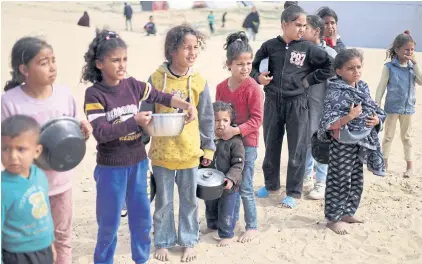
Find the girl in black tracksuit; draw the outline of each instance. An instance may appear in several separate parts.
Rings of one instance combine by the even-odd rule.
[[[281,204],[292,209],[295,205],[295,198],[301,198],[306,156],[306,149],[309,143],[308,122],[308,111],[307,88],[312,85],[323,82],[335,74],[331,68],[332,61],[326,52],[320,49],[312,43],[301,39],[306,26],[306,14],[303,9],[298,6],[291,6],[283,11],[281,18],[283,31],[283,37],[279,36],[265,42],[257,52],[253,64],[251,75],[259,83],[264,85],[265,97],[263,126],[266,151],[263,166],[265,186],[256,192],[259,197],[268,197],[268,191],[276,191],[280,189],[280,160],[283,137],[286,129],[287,134],[289,157],[287,173],[287,194]],[[268,72],[260,73],[259,68],[261,60],[268,57],[269,59]]]

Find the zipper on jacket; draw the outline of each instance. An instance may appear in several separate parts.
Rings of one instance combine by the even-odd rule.
[[[406,100],[404,106],[404,114],[407,114],[407,105],[409,104],[408,102],[411,90],[411,73],[409,70],[409,84]]]
[[[279,96],[278,100],[280,103],[280,97],[282,97],[282,89],[283,91],[282,84],[282,79],[284,72],[286,61],[287,56],[287,52],[289,48],[289,44],[287,43],[286,42],[285,51],[285,57],[283,66],[281,75],[280,82],[281,82],[280,85],[281,90],[279,94],[278,92],[278,98]]]

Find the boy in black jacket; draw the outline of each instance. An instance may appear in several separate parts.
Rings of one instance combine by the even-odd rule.
[[[215,119],[215,137],[216,149],[213,160],[209,167],[217,170],[225,174],[225,189],[221,198],[215,200],[205,201],[206,209],[207,229],[202,233],[207,233],[218,229],[218,234],[221,239],[218,245],[220,247],[226,246],[233,241],[234,229],[236,223],[235,210],[236,201],[242,179],[242,172],[244,167],[245,151],[241,136],[235,136],[228,140],[221,139],[223,131],[229,127],[235,119],[235,114],[234,110],[230,104],[218,101],[213,104]],[[201,164],[200,168],[204,167]]]
[[[269,195],[268,191],[278,191],[280,187],[280,160],[283,137],[286,129],[287,134],[289,157],[287,173],[286,196],[281,203],[284,207],[291,208],[295,207],[297,198],[301,198],[306,158],[306,150],[309,142],[308,123],[308,107],[307,88],[312,85],[323,82],[334,74],[331,68],[332,62],[327,53],[309,41],[301,40],[307,24],[305,11],[300,6],[293,5],[284,10],[281,17],[281,24],[283,31],[283,35],[266,41],[257,52],[253,64],[251,75],[259,83],[264,85],[265,98],[263,128],[266,150],[263,167],[265,182],[265,187],[260,188],[257,192],[258,197],[265,197]],[[259,73],[260,60],[269,57],[268,72]]]

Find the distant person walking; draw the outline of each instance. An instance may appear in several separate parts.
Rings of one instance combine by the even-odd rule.
[[[90,27],[90,19],[88,14],[85,10],[83,15],[79,20],[77,24],[78,26],[89,27]]]
[[[124,15],[126,19],[126,30],[128,30],[128,23],[130,26],[130,31],[132,31],[132,25],[131,18],[132,20],[133,11],[131,6],[125,2],[124,5]]]
[[[259,26],[260,22],[259,14],[258,13],[256,7],[252,7],[252,12],[248,14],[243,23],[243,25],[242,27],[246,29],[248,34],[248,38],[251,40],[255,41]]]
[[[215,32],[214,27],[215,21],[215,17],[212,10],[211,12],[210,10],[210,12],[207,18],[208,20],[210,31],[212,35]]]
[[[222,26],[220,27],[224,28],[225,26],[227,12],[224,12],[222,16]]]

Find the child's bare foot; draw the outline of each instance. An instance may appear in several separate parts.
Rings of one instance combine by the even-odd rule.
[[[196,260],[197,258],[196,253],[194,248],[184,248],[183,251],[183,255],[181,259],[181,262],[191,262]]]
[[[247,243],[251,241],[258,236],[258,230],[250,229],[244,232],[240,238],[239,236],[238,242],[245,243]]]
[[[403,175],[403,177],[408,178],[413,176],[413,170],[412,161],[407,161],[407,166],[406,171]]]
[[[343,216],[341,219],[342,222],[351,223],[349,224],[358,223],[364,223],[364,221],[362,220],[360,220],[356,218],[353,216]]]
[[[203,230],[202,228],[201,233],[205,235],[211,233],[218,231],[213,229],[207,228],[204,229]]]
[[[162,261],[164,262],[169,260],[168,255],[168,249],[164,248],[159,248],[161,249],[156,249],[154,256],[157,260]]]
[[[333,222],[329,221],[326,226],[330,229],[337,234],[342,235],[348,234],[348,233],[345,227],[345,223],[340,221],[338,222]]]
[[[225,238],[221,239],[219,243],[218,242],[217,247],[225,247],[231,244],[232,244],[233,240],[232,238]]]

